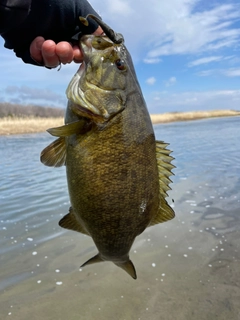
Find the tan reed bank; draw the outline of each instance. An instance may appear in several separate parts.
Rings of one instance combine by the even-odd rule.
[[[221,117],[236,116],[240,116],[240,111],[232,110],[213,110],[209,111],[201,111],[181,112],[174,112],[159,114],[153,114],[151,115],[151,119],[153,124],[164,123],[174,122],[181,121],[187,121],[203,119],[208,118]]]
[[[46,129],[63,125],[64,122],[62,117],[57,118],[51,117],[51,118],[29,117],[3,117],[5,118],[0,118],[0,135],[9,135],[16,134],[35,133],[42,132],[46,131]]]
[[[34,133],[43,132],[50,128],[59,126],[63,125],[64,121],[62,117],[51,117],[47,118],[37,117],[5,117],[0,119],[0,135],[8,135],[17,134]],[[240,111],[230,110],[214,110],[210,111],[203,111],[181,112],[175,112],[159,114],[152,114],[151,119],[153,124],[167,123],[171,122],[197,120],[207,118],[219,117],[240,116]]]

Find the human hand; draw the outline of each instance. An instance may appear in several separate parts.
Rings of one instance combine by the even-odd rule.
[[[32,58],[37,62],[44,65],[44,66],[52,68],[57,67],[61,63],[65,64],[73,61],[77,62],[81,62],[83,57],[79,47],[75,46],[72,47],[70,43],[66,42],[60,42],[56,44],[53,40],[46,40],[42,37],[39,36],[34,39],[30,46],[30,53]]]
[[[73,46],[69,43],[64,41],[56,44],[53,40],[46,40],[42,37],[38,35],[32,42],[30,46],[30,53],[32,58],[37,62],[47,67],[53,68],[58,66],[61,63],[65,64],[70,63],[73,61],[77,63],[81,63],[83,59],[83,55],[79,47],[75,45]],[[100,35],[104,32],[103,31],[100,26],[93,34]]]

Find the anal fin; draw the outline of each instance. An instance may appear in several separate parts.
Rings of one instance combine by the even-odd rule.
[[[84,234],[89,235],[89,234],[86,230],[75,217],[72,207],[71,209],[70,207],[69,212],[69,213],[62,218],[59,222],[59,226],[60,226],[63,228],[68,229],[79,232]]]

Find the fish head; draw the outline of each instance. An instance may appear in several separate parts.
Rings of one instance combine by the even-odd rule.
[[[119,44],[115,43],[106,36],[85,35],[80,38],[80,47],[83,53],[83,62],[79,70],[70,83],[67,90],[67,98],[73,102],[73,109],[72,111],[88,118],[92,118],[95,122],[103,122],[107,121],[120,112],[124,110],[126,103],[126,94],[129,69],[126,58],[127,54],[126,49],[123,42]]]

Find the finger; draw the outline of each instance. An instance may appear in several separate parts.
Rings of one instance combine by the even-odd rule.
[[[81,63],[83,60],[83,55],[80,49],[77,45],[74,45],[73,48],[73,59],[75,63]]]
[[[79,47],[75,45],[73,47],[73,59],[75,63],[81,63],[83,60],[83,54]],[[103,31],[101,27],[98,27],[96,31],[92,34],[96,35],[100,35],[103,34]]]
[[[96,35],[102,35],[104,33],[101,27],[99,26],[93,34]]]
[[[73,49],[70,43],[66,42],[60,42],[56,45],[56,49],[55,51],[58,57],[60,62],[64,64],[69,63],[73,61],[74,54],[73,53]]]
[[[54,67],[58,66],[60,62],[58,57],[56,53],[56,44],[54,41],[50,40],[46,40],[42,45],[42,56],[44,61],[44,65],[48,67]]]
[[[33,59],[38,62],[41,63],[43,62],[42,51],[42,46],[45,40],[43,37],[39,36],[32,41],[32,42],[30,46],[30,54]]]

